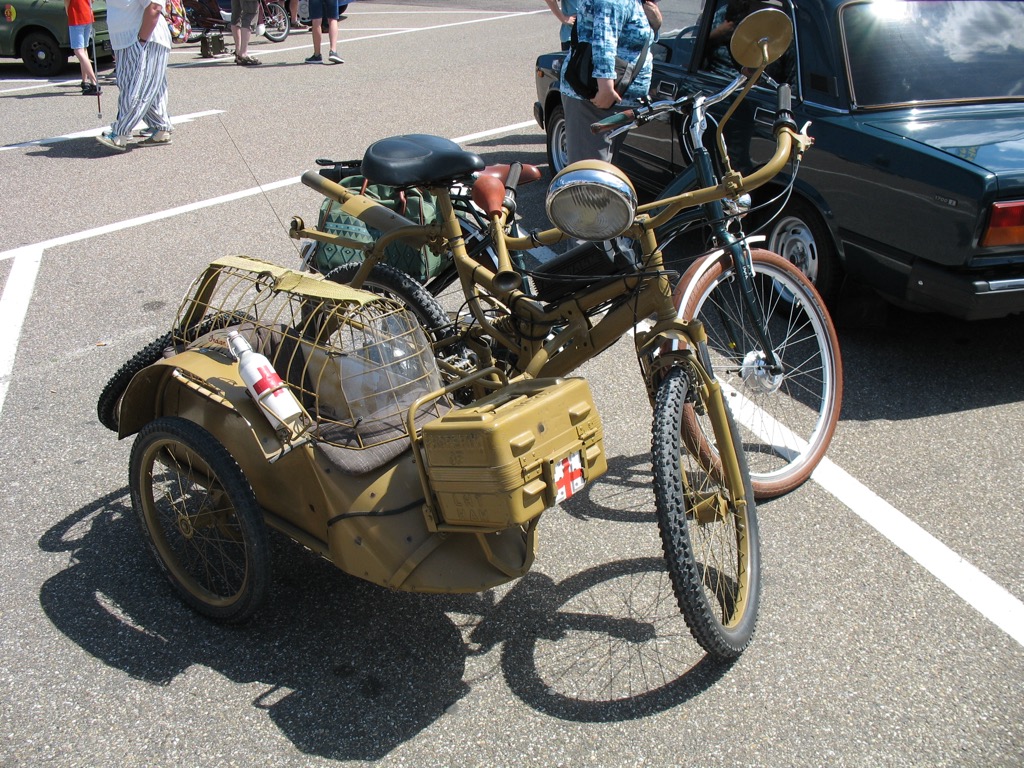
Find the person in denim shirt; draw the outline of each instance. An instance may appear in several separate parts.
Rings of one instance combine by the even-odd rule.
[[[628,63],[636,62],[646,46],[653,41],[653,31],[642,0],[582,0],[578,3],[577,32],[579,42],[591,42],[594,76],[597,80],[598,92],[592,100],[585,99],[566,82],[563,74],[560,84],[561,97],[565,119],[567,160],[571,163],[583,159],[599,159],[611,162],[625,135],[609,140],[605,134],[595,136],[590,130],[591,124],[615,112],[615,107],[636,106],[649,91],[652,71],[651,57],[648,51],[644,62],[639,64],[635,79],[623,93],[616,91],[616,58]]]
[[[571,27],[575,24],[577,4],[576,0],[546,0],[547,5],[554,15],[558,18],[561,25],[560,30],[560,35],[561,50],[565,51],[569,50],[570,42]]]

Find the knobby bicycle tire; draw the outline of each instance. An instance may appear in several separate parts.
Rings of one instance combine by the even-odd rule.
[[[806,481],[828,449],[840,414],[843,387],[841,355],[834,325],[817,290],[795,266],[771,251],[751,249],[755,302],[765,317],[767,336],[782,364],[782,374],[773,374],[765,364],[767,357],[761,349],[742,296],[731,255],[726,254],[693,264],[679,283],[675,299],[680,318],[701,320],[708,335],[708,346],[715,375],[722,382],[726,397],[738,423],[756,497],[764,500],[790,491]]]
[[[686,436],[686,421],[694,413],[700,414],[709,441],[715,441],[708,414],[715,404],[706,402],[704,387],[694,384],[685,368],[672,368],[658,388],[652,432],[652,460],[657,517],[666,561],[679,607],[694,639],[712,656],[723,661],[737,658],[752,640],[760,602],[760,544],[755,502],[742,451],[737,453],[745,503],[738,503],[740,489],[731,487],[718,462],[708,462],[705,452],[695,449]],[[735,447],[740,439],[728,408],[723,411]]]
[[[367,279],[360,288],[397,300],[409,309],[417,319],[431,341],[436,343],[452,334],[451,322],[443,309],[434,297],[410,275],[390,265],[380,263],[373,266]],[[326,279],[348,285],[363,264],[356,262],[336,266],[325,275]]]
[[[158,337],[133,356],[118,369],[103,388],[97,402],[97,416],[102,425],[115,432],[119,429],[119,403],[133,377],[138,373],[161,359],[167,349],[174,346],[174,339],[179,336],[187,341],[192,341],[212,331],[217,330],[249,320],[249,316],[226,313],[219,313],[207,317],[188,330],[166,333]]]

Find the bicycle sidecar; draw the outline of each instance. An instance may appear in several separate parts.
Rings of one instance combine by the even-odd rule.
[[[269,586],[267,524],[330,560],[343,571],[386,587],[421,592],[476,592],[524,575],[532,564],[540,512],[606,470],[600,421],[583,379],[528,380],[507,385],[465,408],[450,408],[430,344],[412,315],[391,299],[245,257],[227,257],[212,263],[193,285],[180,310],[175,329],[215,328],[195,339],[186,333],[166,356],[134,375],[119,404],[119,437],[137,434],[130,459],[131,500],[149,545],[172,584],[193,608],[223,621],[243,621],[257,610]],[[246,388],[226,341],[234,330],[267,359],[303,407],[296,423],[275,429]]]

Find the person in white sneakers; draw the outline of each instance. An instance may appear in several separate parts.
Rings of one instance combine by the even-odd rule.
[[[322,32],[321,25],[324,18],[328,19],[328,31],[329,45],[328,64],[343,64],[343,60],[337,53],[339,6],[338,0],[309,0],[310,23],[313,41],[313,54],[305,59],[305,63],[312,64],[324,63],[321,53]]]
[[[126,151],[134,128],[142,120],[150,129],[143,132],[142,146],[170,145],[173,127],[167,110],[167,65],[171,44],[169,28],[162,14],[166,0],[107,0],[107,24],[111,44],[115,52],[117,82],[119,90],[117,119],[112,123],[110,131],[99,136],[98,142],[118,152]]]

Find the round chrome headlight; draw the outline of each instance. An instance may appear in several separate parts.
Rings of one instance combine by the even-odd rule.
[[[637,197],[632,184],[622,171],[610,164],[602,161],[590,160],[577,162],[567,166],[555,176],[547,192],[546,209],[549,220],[562,231],[577,239],[589,241],[604,241],[621,235],[633,222],[637,205]]]

